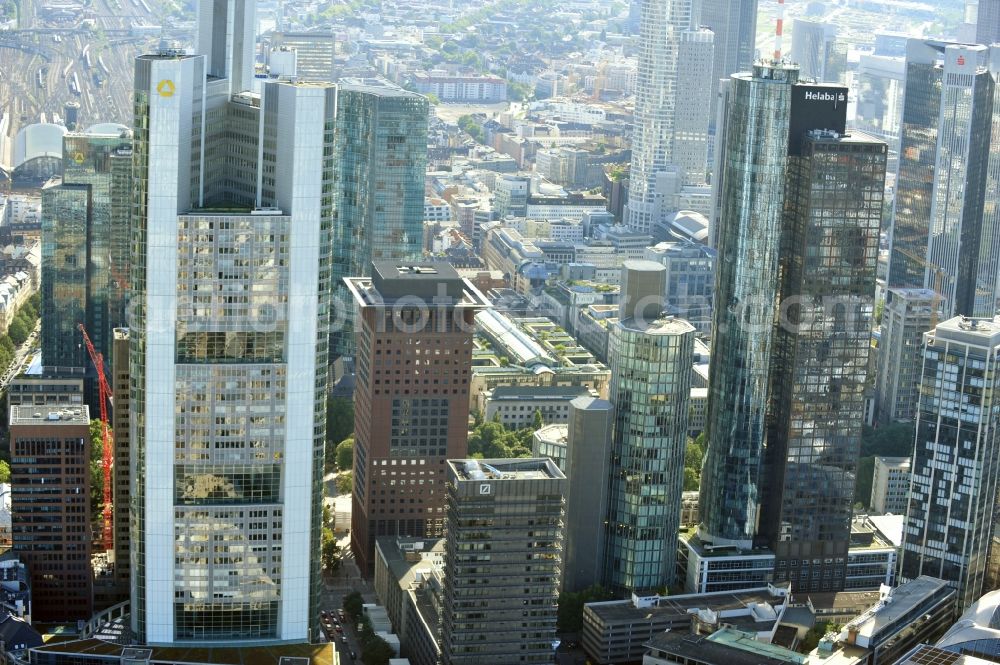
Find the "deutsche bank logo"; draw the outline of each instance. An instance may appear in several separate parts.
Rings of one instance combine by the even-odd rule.
[[[491,485],[487,483],[484,483],[479,486],[479,495],[491,495]]]
[[[829,92],[806,91],[804,97],[806,101],[815,101],[838,102],[846,102],[846,95],[842,92],[835,93]]]

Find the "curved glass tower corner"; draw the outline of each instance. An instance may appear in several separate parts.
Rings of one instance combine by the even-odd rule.
[[[792,90],[799,73],[797,66],[781,63],[757,63],[752,72],[733,75],[727,121],[729,128],[723,148],[717,288],[713,324],[713,343],[706,436],[708,443],[703,469],[700,501],[702,537],[710,542],[750,547],[756,530],[760,497],[760,475],[765,439],[769,368],[772,348],[772,328],[777,305],[778,273]]]

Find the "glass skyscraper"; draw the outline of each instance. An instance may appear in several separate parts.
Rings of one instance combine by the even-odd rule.
[[[70,133],[63,137],[63,183],[42,191],[42,359],[46,368],[84,368],[92,372],[77,324],[84,323],[97,350],[109,359],[113,328],[124,324],[126,286],[123,281],[128,269],[128,255],[123,249],[128,237],[131,193],[131,136],[123,126],[122,133],[106,134]]]
[[[977,14],[976,41],[979,44],[989,45],[1000,42],[1000,0],[978,0]]]
[[[44,362],[51,367],[84,368],[86,361],[86,352],[78,341],[77,324],[85,320],[87,311],[87,275],[88,269],[87,234],[91,216],[91,187],[87,185],[66,185],[42,190],[42,251],[41,296],[42,313],[41,343]]]
[[[877,260],[888,145],[859,131],[847,136],[815,129],[804,136],[799,154],[790,155],[779,265],[780,294],[779,321],[775,327],[771,363],[767,443],[762,474],[762,503],[758,534],[775,553],[775,580],[790,580],[796,590],[827,591],[842,588],[846,572],[856,474],[868,387]]]
[[[756,530],[762,455],[764,449],[772,335],[778,288],[778,253],[780,247],[792,94],[799,72],[795,66],[757,64],[752,73],[733,75],[724,161],[726,170],[718,176],[722,192],[713,333],[713,361],[710,366],[709,397],[706,438],[709,442],[705,457],[699,507],[704,530],[716,541],[727,541],[749,548]]]
[[[335,197],[336,222],[333,228],[334,271],[340,311],[348,323],[334,334],[335,355],[353,355],[354,342],[352,332],[353,300],[343,283],[343,278],[369,276],[373,260],[418,260],[422,254],[424,187],[427,153],[428,100],[382,79],[342,79],[338,87],[335,141],[334,145],[336,182]]]
[[[632,156],[626,224],[634,230],[647,234],[657,217],[655,189],[656,173],[665,171],[672,162],[672,157],[678,65],[678,50],[682,32],[692,27],[692,0],[641,0],[640,12],[639,57],[636,85],[636,99],[632,137]]]
[[[218,40],[236,50],[253,36],[239,31],[254,23],[252,2],[214,3],[211,32],[202,31],[197,55],[166,49],[136,60],[134,149],[136,217],[132,226],[130,373],[132,631],[147,644],[304,642],[317,635],[320,530],[330,308],[334,170],[333,147],[335,87],[268,79],[260,96],[239,88],[238,57],[218,58]]]
[[[1000,115],[995,71],[988,47],[912,39],[907,42],[905,94],[900,139],[900,149],[888,283],[893,288],[929,288],[942,295],[944,315],[992,316],[997,308],[997,277],[1000,267],[1000,137],[996,129]]]
[[[886,143],[865,134],[846,132],[846,87],[799,82],[795,65],[760,63],[752,73],[732,76],[723,159],[718,272],[706,436],[708,443],[702,474],[699,540],[705,544],[744,553],[766,547],[776,556],[776,579],[793,579],[797,589],[838,590],[844,585],[856,464],[869,375],[870,331],[887,151]]]
[[[690,322],[661,315],[666,268],[650,261],[626,261],[623,270],[623,286],[619,320],[610,330],[609,353],[612,375],[609,396],[614,407],[613,440],[611,459],[605,585],[617,594],[654,592],[673,583],[676,557],[676,540],[679,527],[695,331]]]
[[[925,574],[945,580],[958,589],[959,607],[966,608],[983,594],[991,532],[995,529],[997,481],[1000,476],[1000,403],[1000,319],[973,320],[957,317],[943,322],[924,335],[923,365],[909,501],[900,556],[900,575],[906,581]]]
[[[715,129],[717,114],[717,93],[720,79],[727,79],[734,73],[749,71],[755,59],[758,5],[758,0],[702,0],[700,19],[697,24],[708,28],[714,32],[714,62],[712,76],[708,84],[711,88],[711,107],[709,111],[709,119],[711,126]]]

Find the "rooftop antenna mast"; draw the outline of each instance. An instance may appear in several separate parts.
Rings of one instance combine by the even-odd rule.
[[[774,45],[774,58],[775,63],[781,62],[782,54],[782,43],[785,5],[785,0],[777,0],[777,8]]]

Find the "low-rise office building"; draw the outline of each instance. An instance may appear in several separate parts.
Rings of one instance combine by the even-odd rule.
[[[84,402],[84,382],[83,373],[80,369],[77,376],[63,375],[31,375],[25,374],[15,377],[9,384],[7,394],[8,406],[63,407],[81,406]]]
[[[656,636],[648,642],[642,665],[748,665],[861,665],[864,661],[865,650],[856,647],[827,644],[807,655],[783,647],[758,640],[754,634],[728,627],[724,627],[710,634],[687,634],[671,631]]]
[[[492,310],[485,310],[476,317],[478,335],[474,341],[472,377],[470,387],[470,409],[478,409],[481,414],[485,411],[485,393],[494,391],[500,387],[554,386],[567,387],[583,387],[593,389],[602,400],[607,398],[611,372],[609,368],[576,342],[563,330],[544,317],[514,317]]]
[[[837,642],[863,648],[869,652],[865,661],[866,665],[893,665],[917,644],[934,641],[944,633],[951,624],[954,618],[956,591],[943,580],[922,576],[893,589],[885,587],[879,602],[848,623],[839,631]]]
[[[725,546],[712,546],[701,542],[694,525],[682,530],[678,540],[678,578],[683,580],[686,593],[711,593],[759,587],[774,581],[775,557],[773,551],[762,547],[747,551]],[[865,516],[853,521],[845,581],[845,590],[878,590],[882,584],[895,584],[900,543],[901,516],[892,525],[891,534],[886,534],[877,518]]]
[[[375,591],[384,608],[392,627],[402,640],[405,633],[404,622],[408,591],[417,587],[425,577],[443,569],[444,539],[427,539],[404,537],[381,536],[376,538],[375,545],[374,580]]]
[[[881,522],[865,515],[856,517],[852,522],[847,571],[845,579],[845,590],[870,590],[879,589],[883,585],[894,586],[896,582],[896,572],[900,542],[900,538],[885,534],[882,529]],[[901,531],[903,517],[899,516],[895,523]]]
[[[760,588],[731,593],[695,594],[665,597],[656,596],[585,604],[583,620],[582,645],[589,659],[597,665],[640,662],[650,640],[666,630],[690,633],[694,622],[698,622],[698,631],[709,632],[726,624],[755,635],[759,639],[769,642],[781,620],[789,600],[789,587],[766,585]]]
[[[534,432],[532,436],[532,455],[536,457],[549,457],[565,473],[566,469],[568,446],[568,424],[556,424],[554,425],[547,425]]]
[[[568,422],[570,401],[581,396],[597,396],[596,391],[584,386],[501,386],[482,394],[483,407],[481,412],[485,420],[490,421],[496,419],[508,429],[520,429],[532,427],[536,412],[541,414],[542,422],[546,424],[563,424]]]

